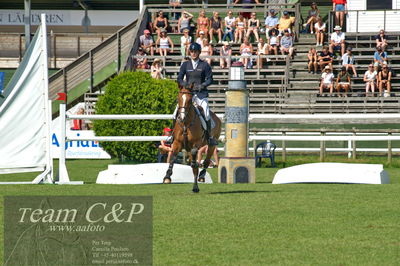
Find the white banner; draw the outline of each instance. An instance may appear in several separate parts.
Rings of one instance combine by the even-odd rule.
[[[46,19],[47,25],[70,26],[82,26],[85,13],[84,10],[31,10],[31,25],[40,25],[40,13],[46,13]],[[134,10],[126,11],[114,11],[92,10],[88,10],[88,15],[90,23],[90,26],[123,26],[127,25],[137,18],[140,12]],[[24,25],[24,10],[0,10],[0,25]]]

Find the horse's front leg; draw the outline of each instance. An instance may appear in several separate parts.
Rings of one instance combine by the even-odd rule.
[[[208,149],[205,160],[204,160],[203,164],[203,168],[200,172],[198,179],[199,182],[205,182],[205,177],[208,166],[209,167],[211,160],[212,154],[213,156],[214,150],[218,147],[216,146],[209,146]]]
[[[163,182],[164,184],[168,184],[172,182],[171,177],[173,173],[173,167],[180,147],[178,147],[179,145],[174,143],[172,150],[172,153],[170,157],[170,161],[168,169],[164,178],[163,177]]]
[[[195,147],[193,147],[191,151],[190,157],[192,170],[193,172],[194,178],[194,182],[192,191],[195,193],[197,193],[200,191],[198,185],[197,179],[198,173],[198,164],[196,159],[197,157],[198,149]]]

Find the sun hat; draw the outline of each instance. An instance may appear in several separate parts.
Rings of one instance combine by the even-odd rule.
[[[343,29],[338,25],[337,24],[334,28],[334,31]]]
[[[222,44],[225,45],[229,45],[229,42],[225,41],[223,41]]]
[[[144,34],[150,33],[151,32],[147,29],[145,29],[144,32]]]
[[[329,69],[330,70],[331,69],[329,65],[325,66],[324,70],[328,70]]]

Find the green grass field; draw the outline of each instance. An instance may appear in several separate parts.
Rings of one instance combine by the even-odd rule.
[[[80,186],[36,185],[1,185],[1,195],[152,195],[154,200],[153,213],[154,220],[153,229],[153,260],[155,265],[400,265],[400,169],[392,166],[400,165],[396,157],[391,167],[386,168],[391,178],[391,185],[307,184],[275,185],[270,184],[277,169],[267,168],[257,169],[257,184],[202,184],[200,193],[194,195],[191,191],[192,184],[150,185],[96,185],[95,181],[99,171],[106,169],[109,163],[118,163],[114,160],[68,160],[68,169],[72,180],[84,180],[87,184]],[[1,181],[20,180],[32,180],[33,174],[0,176]],[[289,159],[288,165],[316,161],[316,156],[303,157],[299,156]],[[386,157],[364,157],[354,162],[385,163]],[[352,161],[342,157],[330,156],[329,161]],[[217,176],[217,169],[209,169],[215,183]],[[0,205],[0,219],[3,219],[3,201]],[[3,228],[0,228],[1,239],[3,239]]]

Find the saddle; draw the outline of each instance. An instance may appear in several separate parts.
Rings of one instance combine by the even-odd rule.
[[[205,116],[204,111],[202,107],[197,105],[198,104],[193,103],[194,108],[196,112],[200,119],[202,126],[204,130],[207,130],[207,126]],[[213,119],[211,115],[211,129],[213,129],[216,125],[215,121]]]

